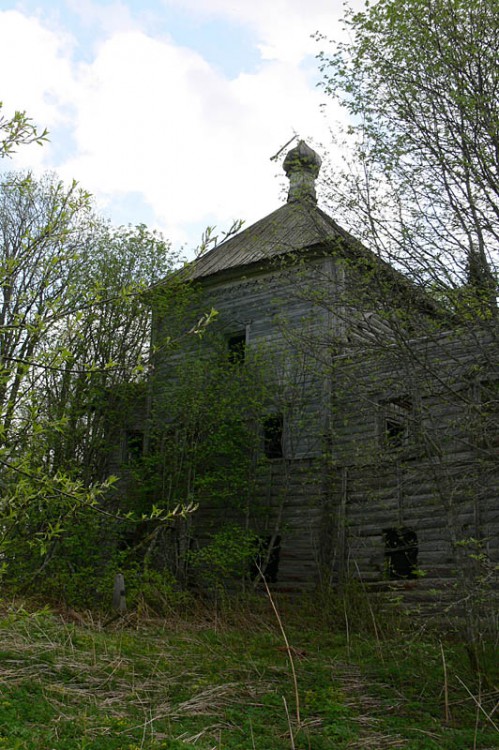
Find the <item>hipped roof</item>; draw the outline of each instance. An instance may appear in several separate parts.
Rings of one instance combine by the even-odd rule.
[[[270,214],[225,241],[200,257],[181,272],[185,279],[210,284],[229,276],[244,275],[253,269],[258,269],[274,260],[295,254],[314,256],[325,253],[367,263],[367,268],[377,268],[382,275],[402,293],[407,301],[411,297],[421,307],[432,313],[438,312],[438,306],[418,287],[388,263],[377,256],[312,202],[299,200],[288,202]]]
[[[259,264],[277,257],[302,251],[315,246],[338,241],[346,242],[358,252],[362,246],[352,236],[316,205],[308,201],[293,201],[285,204],[270,214],[220,244],[193,262],[186,273],[190,280],[203,280],[232,269],[245,268],[254,264]]]

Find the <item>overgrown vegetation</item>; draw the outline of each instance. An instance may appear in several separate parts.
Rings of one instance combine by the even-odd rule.
[[[165,620],[151,619],[144,610],[110,626],[89,615],[67,610],[59,614],[44,610],[30,614],[18,605],[3,608],[0,629],[2,695],[0,701],[0,746],[14,750],[159,750],[193,748],[200,750],[336,749],[379,750],[402,747],[411,750],[490,750],[497,745],[497,672],[490,653],[481,678],[469,670],[461,645],[410,625],[399,617],[383,616],[375,609],[376,631],[370,618],[358,618],[362,595],[354,588],[346,598],[318,603],[304,597],[298,602],[277,601],[290,645],[289,655],[267,600],[251,600],[215,611],[192,600]],[[300,704],[300,725],[296,718],[296,698],[290,671],[289,656],[294,660]]]
[[[497,120],[494,2],[411,0],[403,4],[382,0],[373,9],[347,17],[355,41],[323,59],[327,92],[339,94],[356,119],[359,172],[336,181],[333,202],[345,209],[367,244],[426,289],[424,295],[365,251],[331,246],[323,286],[296,259],[273,267],[287,299],[273,301],[270,344],[244,348],[247,333],[226,329],[213,310],[196,309],[194,289],[181,281],[143,291],[170,272],[175,261],[166,242],[142,227],[114,230],[94,216],[86,193],[53,179],[11,174],[0,186],[0,512],[0,560],[4,581],[17,596],[33,591],[62,610],[33,613],[4,605],[1,634],[0,748],[47,750],[196,748],[269,749],[383,748],[487,750],[497,744],[497,677],[490,623],[497,624],[494,579],[498,574],[481,531],[483,505],[490,509],[497,483],[497,380],[490,370],[496,360]],[[278,601],[277,623],[266,598],[235,599],[267,564],[278,535],[290,529],[284,511],[289,495],[290,466],[297,456],[317,458],[327,468],[328,544],[336,548],[317,573],[341,586],[341,595]],[[389,614],[349,580],[362,555],[375,581],[395,575],[402,583],[424,574],[412,559],[422,498],[439,518],[433,549],[445,543],[454,617],[464,615],[466,638],[436,635],[419,619],[409,624],[394,605]],[[22,114],[10,121],[0,117],[0,157],[18,143],[44,140]],[[130,615],[105,617],[115,571],[124,572]],[[365,535],[365,503],[381,500],[391,512],[388,528],[375,520]],[[287,327],[285,304],[294,294],[309,303],[310,315]],[[475,61],[467,73],[483,73],[486,86],[478,92],[460,75],[468,57]],[[152,350],[158,370],[150,377],[150,299],[158,314]],[[209,608],[192,598],[191,583],[211,596]],[[108,476],[110,457],[121,464],[121,485]],[[261,494],[266,468],[276,459],[273,483]],[[305,479],[312,503],[316,462]],[[395,565],[398,548],[408,547],[401,570]],[[191,532],[191,511],[200,519],[197,536]],[[377,543],[392,534],[393,550]]]
[[[499,187],[497,179],[498,121],[498,0],[378,0],[357,12],[347,6],[343,21],[347,33],[345,42],[327,44],[325,36],[318,35],[324,47],[320,55],[325,93],[336,98],[352,117],[341,145],[345,169],[336,172],[326,191],[335,210],[351,225],[354,234],[416,281],[437,292],[452,307],[457,307],[469,322],[495,313],[497,304],[497,254]]]
[[[41,145],[48,140],[48,133],[47,129],[40,130],[27,115],[24,111],[16,111],[12,116],[6,115],[2,112],[3,102],[0,101],[0,158],[4,158],[10,156],[16,151],[19,146],[35,143]]]
[[[46,580],[66,580],[59,594],[72,596],[67,584],[78,590],[78,582],[106,566],[106,551],[111,551],[117,520],[123,515],[112,502],[114,480],[109,471],[110,428],[117,389],[143,381],[148,368],[149,310],[141,295],[146,286],[168,273],[176,261],[166,242],[143,227],[114,228],[94,214],[88,195],[74,184],[68,187],[50,175],[38,180],[29,174],[5,174],[0,185],[0,444],[1,515],[0,552],[3,572],[16,587],[37,586]],[[90,562],[89,550],[103,551]]]

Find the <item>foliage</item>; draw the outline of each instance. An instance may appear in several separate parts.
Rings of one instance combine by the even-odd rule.
[[[3,104],[4,103],[0,102],[0,159],[12,154],[18,146],[36,143],[41,146],[47,139],[48,132],[46,128],[40,132],[25,112],[20,111],[16,111],[12,117],[2,114]]]
[[[369,243],[416,277],[446,294],[464,282],[475,288],[475,312],[495,305],[496,246],[499,235],[499,184],[497,180],[499,71],[497,66],[499,5],[496,0],[381,0],[359,12],[347,11],[345,18],[348,41],[320,54],[326,94],[338,97],[351,116],[350,134],[355,166],[332,199],[347,212],[358,236],[369,237]],[[342,180],[335,174],[331,189]]]
[[[234,584],[234,580],[244,581],[248,576],[252,563],[258,554],[259,546],[259,536],[253,531],[233,525],[228,524],[223,526],[221,530],[212,534],[209,543],[199,549],[189,552],[189,562],[198,581],[204,589],[218,592],[228,585]]]
[[[23,415],[36,400],[35,396],[39,372],[32,369],[39,359],[40,367],[58,367],[57,348],[53,346],[54,338],[58,336],[61,322],[72,310],[72,292],[77,271],[78,248],[91,224],[88,196],[74,184],[67,190],[61,182],[48,177],[37,183],[30,174],[13,175],[5,176],[0,187],[0,229],[1,233],[0,282],[1,297],[0,328],[2,339],[1,358],[0,407],[1,438],[4,444],[12,444],[14,432],[17,441],[23,432],[27,433],[31,430],[29,418],[23,420]]]
[[[248,352],[243,366],[232,360],[215,319],[206,329],[182,339],[182,353],[178,356],[169,338],[168,370],[163,367],[160,322],[155,333],[155,352],[159,365],[152,377],[151,391],[154,395],[151,409],[148,447],[142,459],[130,467],[130,482],[124,503],[131,502],[143,512],[154,503],[169,510],[188,503],[196,507],[196,518],[201,517],[202,540],[200,549],[190,519],[179,521],[172,536],[170,530],[162,528],[149,545],[144,545],[159,566],[169,565],[183,583],[187,580],[189,568],[197,569],[197,577],[210,578],[210,584],[223,585],[223,579],[243,574],[255,529],[266,524],[265,508],[255,500],[258,477],[257,467],[264,459],[262,448],[262,423],[272,400],[272,381],[258,351]],[[166,320],[168,336],[175,330],[175,320],[189,328],[188,318],[199,319],[195,289],[183,288],[168,305],[163,298],[159,320]],[[144,534],[151,536],[151,529],[145,529],[133,540],[140,545]],[[190,330],[200,330],[196,322]],[[237,538],[231,535],[238,528]]]
[[[114,534],[110,529],[117,520],[116,510],[110,499],[113,480],[108,478],[108,454],[116,388],[143,378],[148,367],[149,311],[142,298],[144,288],[168,273],[175,261],[166,242],[143,227],[114,229],[94,215],[88,196],[74,184],[68,188],[50,175],[38,181],[29,174],[7,174],[0,185],[0,458],[2,532],[0,543],[3,563],[11,563],[9,574],[19,583],[40,585],[40,575],[53,573],[56,559],[61,559],[59,574],[64,580],[66,571],[75,570],[77,547],[80,551],[79,565],[94,549],[111,544]],[[77,519],[81,519],[85,537],[79,540]],[[98,572],[97,556],[93,565],[93,579]]]

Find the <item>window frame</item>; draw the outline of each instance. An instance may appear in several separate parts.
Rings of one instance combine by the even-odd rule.
[[[414,406],[413,401],[407,394],[403,396],[390,398],[380,400],[378,404],[379,411],[378,416],[378,440],[380,447],[387,451],[394,452],[400,452],[408,447],[413,437]]]

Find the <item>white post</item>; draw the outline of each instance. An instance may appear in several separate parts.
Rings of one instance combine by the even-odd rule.
[[[126,611],[125,584],[124,578],[123,574],[119,573],[115,576],[113,595],[113,608],[121,613]]]

